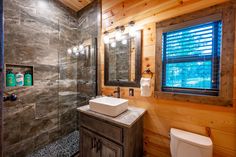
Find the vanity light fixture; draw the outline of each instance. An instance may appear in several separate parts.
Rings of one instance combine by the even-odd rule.
[[[136,31],[135,22],[133,21],[130,21],[128,24],[128,25],[123,26],[125,25],[115,27],[115,41],[112,41],[111,43],[109,36],[109,32],[107,31],[104,32],[104,36],[103,38],[104,44],[109,44],[110,42],[112,46],[113,45],[115,48],[116,44],[113,43],[116,41],[121,41],[123,45],[124,44],[128,44],[126,43],[128,42],[126,38],[125,40],[122,35],[124,32],[127,26],[128,28],[129,26],[129,35],[130,37],[134,37],[136,35]]]

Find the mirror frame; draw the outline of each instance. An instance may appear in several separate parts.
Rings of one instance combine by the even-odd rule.
[[[133,81],[109,81],[109,61],[108,48],[109,48],[105,43],[104,45],[105,49],[104,60],[105,58],[104,69],[104,85],[107,86],[113,86],[130,87],[140,87],[141,72],[142,58],[142,37],[143,35],[142,30],[138,30],[140,31],[136,31],[136,34],[134,38],[136,39],[135,44],[136,48],[135,53],[136,51],[135,58],[135,80]]]

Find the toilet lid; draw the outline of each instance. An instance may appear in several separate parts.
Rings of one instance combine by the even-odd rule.
[[[191,144],[196,145],[202,147],[212,147],[212,142],[210,138],[205,136],[200,135],[192,133],[177,129],[171,128],[171,135],[179,139],[180,140],[191,143]]]

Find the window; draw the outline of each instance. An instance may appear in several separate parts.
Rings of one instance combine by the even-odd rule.
[[[210,95],[219,96],[220,69],[221,42],[222,30],[222,21],[214,21],[216,22],[211,22],[180,29],[178,30],[166,32],[162,34],[162,91],[171,92],[175,92],[195,94],[206,95]]]

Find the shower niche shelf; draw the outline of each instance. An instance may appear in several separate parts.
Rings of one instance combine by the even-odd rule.
[[[25,87],[23,88],[32,87],[34,84],[34,76],[33,78],[34,72],[34,67],[30,65],[16,64],[7,64],[9,63],[5,64],[5,70],[4,72],[5,76],[4,74],[5,78],[5,87],[8,88],[20,88]],[[10,70],[15,74],[19,72],[23,74],[23,75],[27,72],[29,72],[31,74],[32,78],[32,85],[30,86],[7,86],[6,82],[7,78],[6,80],[7,75],[7,71],[11,71]]]

